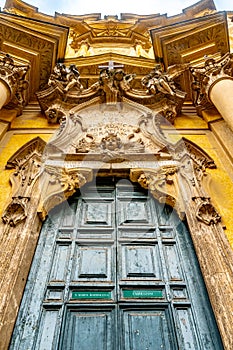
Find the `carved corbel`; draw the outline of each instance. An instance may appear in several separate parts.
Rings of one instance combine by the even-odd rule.
[[[194,197],[191,199],[195,202],[196,206],[195,213],[197,219],[207,225],[213,225],[218,223],[221,221],[221,217],[216,210],[210,201],[210,198],[208,197]]]
[[[27,206],[29,201],[32,194],[33,187],[40,173],[41,169],[41,161],[42,155],[46,144],[41,138],[37,137],[26,144],[17,151],[8,161],[6,167],[8,169],[15,169],[10,178],[12,186],[12,199],[5,210],[2,217],[3,222],[11,226],[15,226],[19,223],[25,220],[27,216]]]
[[[151,193],[159,202],[168,204],[173,207],[175,207],[180,217],[183,217],[184,211],[183,205],[179,199],[178,187],[176,183],[175,175],[178,171],[178,166],[174,165],[165,165],[155,169],[131,169],[130,173],[130,177],[131,181],[139,183],[143,188],[148,189]]]
[[[181,163],[180,172],[184,178],[185,177],[189,183],[193,186],[202,187],[201,184],[203,177],[207,176],[206,168],[212,169],[216,168],[214,160],[203,150],[194,143],[186,138],[182,138],[176,145],[175,151],[176,159]]]
[[[43,220],[45,219],[49,211],[57,205],[63,202],[68,198],[75,193],[76,190],[80,188],[88,182],[92,181],[92,170],[83,168],[74,168],[70,169],[59,167],[46,166],[44,169],[43,174],[41,174],[41,199],[38,211],[41,218]]]

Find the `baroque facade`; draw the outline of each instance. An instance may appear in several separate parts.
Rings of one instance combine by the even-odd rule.
[[[25,286],[43,223],[54,208],[64,203],[76,193],[97,178],[105,179],[110,177],[125,179],[149,191],[154,199],[174,209],[180,220],[187,223],[223,345],[223,349],[233,349],[233,317],[233,215],[233,161],[232,157],[233,137],[233,111],[232,106],[233,80],[233,13],[217,12],[213,0],[202,0],[175,16],[121,14],[121,18],[106,16],[102,20],[100,14],[80,15],[66,15],[58,13],[53,17],[40,13],[38,9],[20,0],[7,1],[0,15],[0,136],[1,148],[0,207],[2,220],[0,224],[0,262],[0,349],[5,350],[9,346]],[[91,222],[92,213],[87,214],[87,221]]]

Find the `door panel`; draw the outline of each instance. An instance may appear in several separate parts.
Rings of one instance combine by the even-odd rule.
[[[149,245],[143,244],[145,245],[139,245],[123,244],[117,246],[121,251],[121,256],[118,262],[122,267],[122,275],[118,277],[121,279],[144,279],[142,280],[149,279],[161,279],[161,276],[159,263],[160,259],[159,258],[159,254],[158,245]]]
[[[144,349],[153,350],[158,350],[165,349],[167,350],[176,349],[176,345],[174,341],[172,341],[172,333],[169,316],[168,314],[168,310],[164,308],[152,308],[150,309],[131,309],[121,310],[123,322],[121,323],[124,325],[122,331],[123,346],[120,348],[127,350],[140,350]]]
[[[65,322],[61,344],[60,349],[69,350],[88,350],[92,349],[111,350],[115,349],[115,310],[107,309],[86,309],[75,307],[77,308],[72,307],[67,309],[66,312]]]
[[[70,199],[69,204],[65,203],[51,212],[42,230],[22,302],[17,322],[12,339],[10,350],[74,349],[83,350],[107,349],[116,350],[168,349],[222,350],[222,345],[210,305],[188,230],[169,206],[157,203],[147,192],[125,180],[116,180],[103,178],[83,189]]]
[[[75,249],[73,267],[73,275],[72,277],[73,281],[88,281],[90,280],[107,281],[109,282],[115,279],[115,264],[113,260],[113,246],[109,245],[99,245],[93,246],[76,244]]]

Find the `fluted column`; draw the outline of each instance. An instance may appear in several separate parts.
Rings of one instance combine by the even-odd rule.
[[[215,106],[223,118],[231,129],[233,132],[233,55],[229,53],[220,59],[216,60],[212,58],[207,58],[204,66],[200,67],[191,67],[190,70],[193,76],[194,80],[192,84],[194,92],[194,104],[196,105],[198,113],[201,114],[200,112],[208,107]]]

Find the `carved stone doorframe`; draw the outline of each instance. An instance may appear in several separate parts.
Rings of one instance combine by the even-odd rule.
[[[133,182],[137,182],[144,188],[148,189],[155,198],[161,202],[167,203],[176,209],[181,219],[185,214],[189,228],[214,312],[225,349],[233,349],[233,343],[228,334],[233,334],[233,317],[231,308],[233,292],[233,272],[231,263],[233,254],[223,230],[221,220],[203,186],[203,177],[206,177],[206,169],[215,167],[213,160],[204,152],[190,141],[184,139],[175,146],[172,159],[160,159],[151,161],[151,167],[136,168],[132,159],[135,155],[129,155],[127,163],[106,163],[106,167],[99,173],[102,176],[110,176],[127,177]],[[13,185],[11,200],[3,214],[3,221],[1,225],[3,232],[1,245],[4,249],[4,262],[1,269],[2,282],[0,293],[5,297],[1,299],[1,322],[0,339],[0,348],[7,348],[11,335],[26,280],[41,227],[38,213],[43,221],[50,209],[70,197],[76,190],[92,180],[94,176],[99,176],[97,171],[89,159],[83,162],[84,167],[71,165],[68,160],[63,162],[63,166],[42,164],[42,160],[45,144],[40,138],[36,138],[27,144],[14,155],[7,163],[7,167],[15,170],[10,179]],[[184,151],[183,142],[186,146]]]

